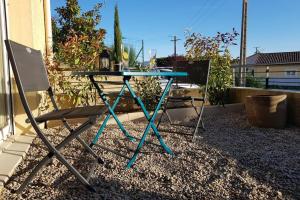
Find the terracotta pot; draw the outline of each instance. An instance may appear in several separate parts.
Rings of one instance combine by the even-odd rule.
[[[257,95],[253,96],[247,96],[246,99],[246,111],[248,120],[251,125],[259,127],[270,128],[283,128],[286,126],[287,116],[287,100],[286,102],[287,95]]]

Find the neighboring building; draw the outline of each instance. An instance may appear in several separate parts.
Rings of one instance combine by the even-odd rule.
[[[296,86],[296,87],[300,86],[300,51],[293,52],[288,52],[266,53],[257,53],[251,56],[247,57],[247,66],[246,70],[248,75],[253,75],[256,77],[266,78],[267,74],[266,72],[269,71],[269,85],[284,86],[292,87]]]
[[[50,0],[0,0],[0,36],[1,40],[0,45],[0,148],[2,142],[8,137],[13,134],[29,133],[31,125],[25,123],[26,115],[24,112],[16,87],[14,83],[14,79],[10,69],[5,46],[4,45],[4,39],[10,39],[33,48],[41,50],[43,54],[50,54],[51,40],[51,23]],[[40,102],[41,96],[39,93],[30,93],[29,95],[31,107],[35,114],[37,114],[38,106]]]

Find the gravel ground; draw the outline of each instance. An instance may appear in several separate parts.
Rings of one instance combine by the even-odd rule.
[[[56,159],[39,173],[30,186],[20,195],[16,195],[11,192],[17,188],[37,162],[47,153],[39,138],[35,140],[26,158],[19,166],[11,180],[0,193],[0,198],[7,199],[300,199],[300,139],[299,128],[289,127],[283,130],[256,128],[250,126],[247,122],[243,109],[233,112],[228,112],[223,107],[205,113],[204,119],[207,130],[199,136],[196,142],[192,142],[192,129],[180,126],[171,126],[165,123],[160,127],[162,136],[175,153],[176,158],[163,153],[161,148],[157,144],[156,137],[148,136],[149,143],[144,146],[142,152],[132,169],[126,170],[125,167],[127,160],[111,152],[95,147],[96,152],[106,161],[104,165],[95,164],[92,157],[83,152],[81,146],[75,141],[62,152],[71,163],[82,172],[93,171],[90,181],[96,187],[97,193],[88,192]],[[109,125],[98,143],[129,157],[137,144],[127,141],[115,125]],[[146,125],[145,121],[125,122],[125,126],[135,137],[140,137],[142,131]],[[48,136],[57,143],[67,134],[66,129],[46,129]],[[98,128],[94,128],[82,136],[89,140]]]

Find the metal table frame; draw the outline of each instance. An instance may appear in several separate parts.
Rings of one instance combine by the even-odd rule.
[[[95,87],[101,99],[105,105],[108,109],[108,113],[92,142],[90,145],[90,147],[94,146],[98,141],[105,128],[110,117],[113,116],[119,127],[125,136],[132,141],[135,141],[134,137],[129,134],[120,121],[114,111],[121,98],[124,94],[126,88],[127,88],[131,96],[135,101],[136,104],[139,105],[148,121],[147,125],[136,149],[133,155],[127,164],[127,168],[130,168],[134,163],[142,147],[151,128],[159,141],[165,152],[171,155],[174,155],[171,149],[166,145],[161,136],[154,122],[160,108],[165,98],[168,94],[173,83],[174,77],[183,76],[187,76],[187,72],[146,72],[124,71],[116,72],[94,71],[90,71],[88,72],[73,72],[72,75],[79,76],[88,76],[91,81]],[[151,117],[140,97],[138,97],[131,86],[129,82],[132,76],[141,76],[145,77],[154,76],[162,76],[168,78],[168,83],[163,91],[158,103]],[[95,80],[94,76],[123,76],[123,85],[117,97],[112,105],[110,105],[106,95]]]

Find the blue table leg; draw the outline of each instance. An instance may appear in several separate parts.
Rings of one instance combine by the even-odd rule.
[[[135,161],[138,154],[144,143],[149,131],[150,127],[152,128],[161,145],[168,154],[174,155],[170,148],[165,144],[154,123],[155,118],[158,112],[165,97],[168,93],[172,84],[174,78],[170,78],[167,85],[166,86],[160,99],[153,114],[150,118],[150,116],[143,103],[139,97],[137,97],[129,83],[130,82],[126,79],[125,78],[125,83],[132,97],[136,100],[137,104],[139,104],[149,122],[146,128],[134,154],[127,164],[127,168],[130,168]]]
[[[106,107],[107,107],[109,112],[106,117],[104,121],[98,131],[91,144],[89,145],[91,146],[95,145],[99,139],[102,133],[105,128],[110,117],[112,115],[121,130],[126,137],[131,141],[135,141],[135,138],[128,133],[118,118],[114,112],[114,110],[119,102],[125,91],[126,87],[124,84],[119,94],[114,102],[112,106],[110,106],[110,105],[106,97],[106,96],[100,88],[93,78],[89,77],[96,88],[98,92],[100,97],[104,103]]]

